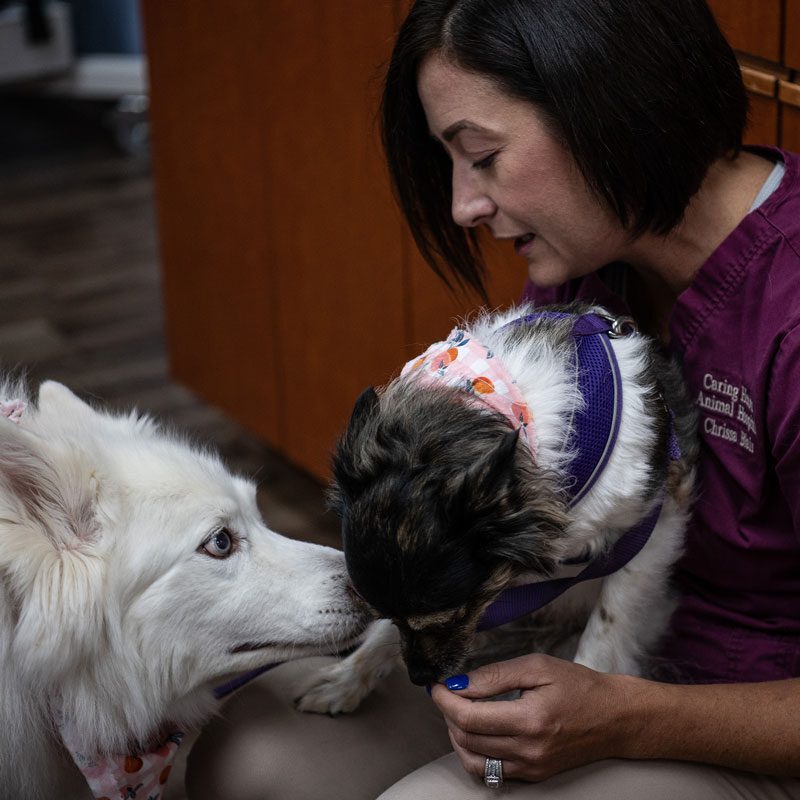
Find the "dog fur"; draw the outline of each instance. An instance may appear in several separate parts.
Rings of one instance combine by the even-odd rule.
[[[401,375],[377,392],[368,389],[360,398],[334,455],[333,501],[341,517],[348,570],[357,592],[382,620],[374,624],[361,648],[319,674],[303,688],[300,709],[321,712],[351,711],[402,655],[414,683],[431,683],[461,670],[476,647],[476,626],[486,607],[508,586],[546,579],[559,573],[562,561],[600,554],[650,512],[663,496],[663,507],[651,539],[629,564],[609,577],[580,584],[527,620],[523,627],[540,649],[574,656],[574,661],[600,671],[641,674],[644,658],[662,634],[672,610],[669,582],[670,569],[680,554],[691,501],[697,446],[694,435],[695,413],[683,387],[677,365],[663,356],[656,342],[636,332],[611,340],[623,381],[623,408],[618,440],[604,472],[589,493],[571,509],[567,501],[565,467],[574,455],[565,448],[574,412],[581,404],[572,364],[574,345],[570,320],[541,318],[529,325],[506,326],[535,309],[523,306],[498,314],[485,314],[466,326],[467,333],[491,349],[517,383],[534,416],[538,451],[536,460],[507,419],[467,392]],[[683,457],[667,462],[670,408]],[[573,305],[538,309],[587,313],[604,309]]]
[[[91,792],[61,743],[52,716],[56,703],[77,725],[85,752],[125,753],[169,723],[184,731],[201,725],[218,707],[210,689],[226,677],[282,660],[353,646],[368,621],[364,610],[353,605],[341,551],[287,539],[267,529],[258,512],[254,484],[230,474],[216,456],[163,431],[148,417],[108,414],[94,409],[57,383],[43,383],[34,404],[20,384],[0,381],[0,400],[21,400],[28,405],[19,422],[0,417],[0,773],[0,799],[91,798]]]

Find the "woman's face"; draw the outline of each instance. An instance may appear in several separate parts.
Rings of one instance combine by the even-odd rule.
[[[456,223],[467,228],[485,223],[497,239],[514,239],[515,250],[527,261],[530,279],[539,286],[553,286],[589,273],[614,260],[621,259],[630,239],[615,216],[592,195],[569,152],[549,131],[534,105],[506,95],[488,78],[464,70],[434,53],[423,62],[418,78],[418,91],[432,135],[443,145],[452,161],[452,214]]]

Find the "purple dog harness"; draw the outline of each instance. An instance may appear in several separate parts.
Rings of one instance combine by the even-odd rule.
[[[623,400],[619,366],[609,340],[623,336],[635,329],[630,318],[610,318],[598,314],[572,315],[561,312],[539,312],[514,321],[509,325],[516,326],[530,324],[542,318],[562,319],[574,316],[572,332],[575,340],[575,365],[578,388],[585,402],[572,421],[573,437],[568,446],[577,453],[567,469],[569,476],[570,507],[575,506],[593,487],[608,462],[618,436]],[[493,628],[534,612],[553,600],[577,583],[610,575],[623,567],[640,552],[647,542],[657,522],[662,506],[660,501],[653,510],[636,525],[620,537],[612,547],[589,562],[581,572],[573,577],[556,579],[508,588],[488,607],[478,626],[479,631]],[[672,422],[670,423],[669,458],[676,459],[681,456]]]

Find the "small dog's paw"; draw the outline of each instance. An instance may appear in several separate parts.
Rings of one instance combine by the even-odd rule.
[[[304,685],[294,703],[298,711],[334,715],[353,712],[371,691],[374,685],[373,675],[360,675],[346,660],[325,667],[314,674]]]

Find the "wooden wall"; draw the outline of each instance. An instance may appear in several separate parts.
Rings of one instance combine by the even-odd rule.
[[[380,82],[395,31],[411,0],[347,0],[346,7],[330,0],[142,0],[150,72],[154,162],[171,368],[176,378],[233,416],[304,469],[321,478],[327,477],[329,453],[361,389],[385,381],[405,360],[448,331],[451,317],[473,309],[476,298],[450,294],[420,259],[393,203],[380,151],[376,118]],[[800,90],[796,81],[800,60],[800,0],[713,0],[714,9],[741,55],[754,109],[750,139],[800,148]],[[493,254],[491,304],[504,306],[519,297],[526,268],[506,250]]]

